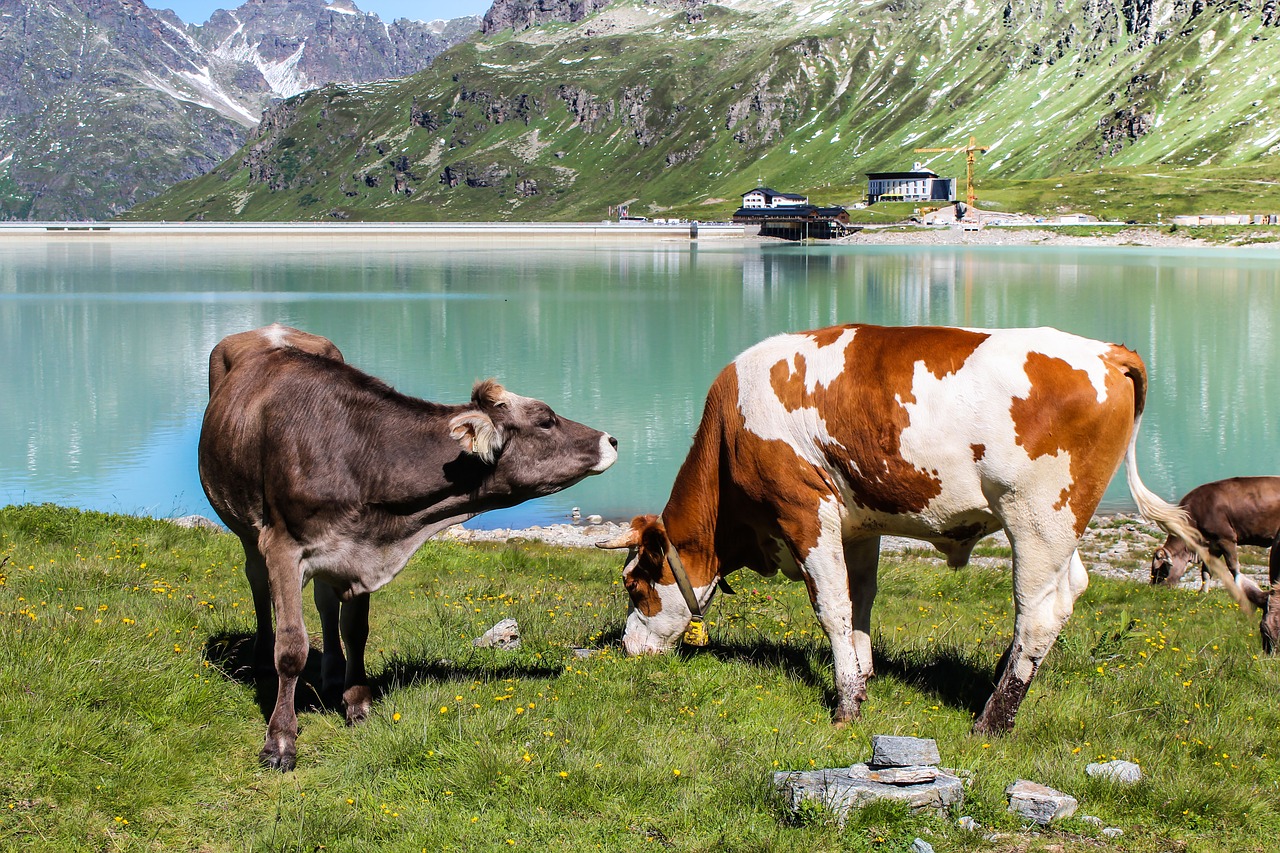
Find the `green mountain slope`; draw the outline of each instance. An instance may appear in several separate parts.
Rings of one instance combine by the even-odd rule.
[[[855,202],[864,192],[866,171],[908,168],[915,159],[963,179],[963,154],[915,154],[914,148],[964,145],[971,135],[991,149],[979,158],[977,180],[1012,202],[1023,185],[1044,201],[1043,179],[1084,188],[1102,214],[1123,215],[1126,203],[1095,176],[1101,168],[1128,176],[1115,192],[1159,174],[1166,215],[1200,208],[1193,190],[1207,169],[1215,168],[1280,202],[1273,179],[1280,138],[1280,17],[1275,0],[1213,3],[1200,0],[1103,0],[814,2],[620,0],[586,20],[489,34],[444,53],[428,70],[402,80],[362,86],[332,86],[291,99],[272,110],[248,145],[209,175],[181,185],[132,213],[131,218],[440,220],[599,219],[615,204],[631,202],[633,212],[709,217],[735,208],[737,196],[762,181],[782,190],[809,192],[815,201]]]

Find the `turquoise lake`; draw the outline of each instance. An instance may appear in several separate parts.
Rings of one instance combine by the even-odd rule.
[[[468,399],[473,381],[492,376],[517,393],[542,398],[563,414],[618,436],[620,459],[611,470],[552,497],[475,519],[468,526],[509,527],[565,521],[573,507],[615,519],[660,510],[688,447],[711,379],[736,353],[770,334],[848,322],[1006,327],[1046,325],[1130,346],[1145,358],[1151,382],[1139,446],[1142,477],[1159,494],[1173,500],[1200,483],[1238,474],[1280,474],[1280,251],[1269,249],[1156,250],[1132,248],[802,246],[679,241],[622,244],[355,238],[158,238],[81,236],[0,241],[0,504],[42,502],[162,517],[211,513],[196,476],[196,444],[207,393],[207,353],[222,336],[277,321],[330,337],[352,363],[412,395],[454,404]],[[1121,473],[1103,500],[1107,512],[1133,508]]]

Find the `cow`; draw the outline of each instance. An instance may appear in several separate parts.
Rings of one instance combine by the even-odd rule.
[[[1208,579],[1208,568],[1202,556],[1206,550],[1212,557],[1225,560],[1227,568],[1236,580],[1240,581],[1238,545],[1250,545],[1270,548],[1271,575],[1275,575],[1280,564],[1280,507],[1280,476],[1257,476],[1230,478],[1200,485],[1189,492],[1177,503],[1187,512],[1197,536],[1191,543],[1172,534],[1154,553],[1151,564],[1151,583],[1177,586],[1191,561],[1201,560],[1202,591]]]
[[[660,515],[637,516],[622,535],[597,546],[628,549],[622,576],[631,601],[621,642],[629,655],[671,650],[686,629],[696,629],[720,581],[740,567],[803,581],[832,650],[838,726],[858,716],[873,669],[870,624],[881,535],[910,537],[932,543],[952,566],[964,566],[979,539],[1003,528],[1013,546],[1014,637],[997,668],[995,689],[973,725],[977,733],[1009,731],[1033,677],[1089,580],[1076,546],[1121,460],[1140,512],[1169,530],[1187,532],[1184,512],[1148,491],[1139,478],[1134,451],[1147,388],[1146,366],[1130,349],[1045,328],[996,330],[845,325],[769,338],[738,355],[714,380],[690,449]]]
[[[301,589],[311,580],[322,629],[322,683],[328,701],[343,700],[348,724],[361,723],[370,712],[372,695],[364,667],[370,595],[398,574],[416,550],[434,533],[486,511],[557,492],[610,467],[618,457],[615,437],[559,416],[544,402],[515,395],[491,379],[475,384],[469,404],[445,405],[407,396],[345,362],[337,347],[324,338],[277,324],[223,338],[210,354],[210,397],[203,421],[198,452],[200,481],[215,512],[242,543],[257,619],[256,648],[260,665],[275,666],[279,687],[260,758],[265,765],[285,771],[296,765],[295,688],[309,651],[301,604]]]

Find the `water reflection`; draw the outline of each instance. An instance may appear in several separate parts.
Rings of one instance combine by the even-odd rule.
[[[1276,473],[1280,286],[1276,252],[1015,248],[716,247],[713,243],[570,247],[387,240],[260,239],[95,238],[13,241],[0,251],[0,502],[49,500],[86,507],[166,515],[209,511],[196,479],[194,447],[206,396],[206,354],[223,335],[279,320],[333,338],[352,362],[412,394],[452,403],[464,400],[473,381],[493,375],[519,393],[540,396],[568,416],[611,431],[621,440],[621,458],[610,472],[533,506],[484,517],[480,523],[502,525],[560,520],[574,506],[614,517],[661,507],[701,412],[702,398],[715,373],[741,349],[770,334],[843,322],[1055,327],[1132,346],[1145,357],[1152,380],[1140,456],[1146,482],[1168,498],[1224,475]],[[1129,506],[1122,482],[1104,500],[1109,509]]]

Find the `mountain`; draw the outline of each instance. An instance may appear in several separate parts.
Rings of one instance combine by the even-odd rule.
[[[613,205],[630,201],[632,212],[724,212],[738,195],[759,183],[847,203],[865,192],[864,172],[909,168],[916,159],[963,179],[963,154],[919,154],[915,148],[964,146],[971,136],[990,149],[978,157],[978,180],[1019,181],[1120,172],[1137,182],[1178,171],[1178,190],[1166,192],[1169,215],[1194,202],[1181,190],[1212,168],[1266,163],[1280,152],[1280,11],[1275,0],[872,0],[866,2],[741,0],[499,0],[485,17],[482,37],[454,47],[425,70],[400,81],[323,87],[275,105],[246,146],[208,175],[175,188],[133,215],[169,219],[599,219]],[[1094,182],[1089,197],[1106,214],[1124,216],[1126,201],[1118,183]]]
[[[478,17],[428,23],[404,20],[387,23],[360,11],[348,0],[252,0],[232,12],[219,11],[203,26],[187,26],[169,10],[153,10],[139,0],[0,0],[0,219],[105,219],[177,182],[203,174],[239,148],[271,102],[332,81],[360,82],[409,74],[479,28]]]

